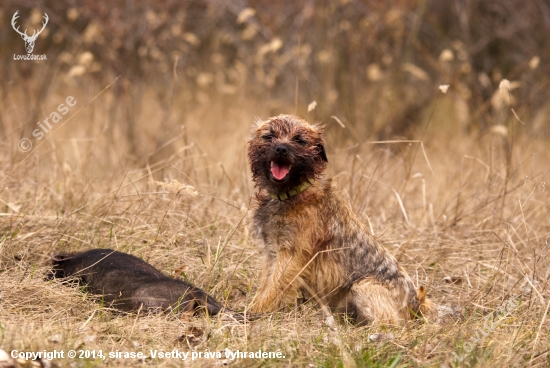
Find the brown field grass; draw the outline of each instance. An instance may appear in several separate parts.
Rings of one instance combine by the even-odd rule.
[[[454,8],[422,0],[311,2],[302,7],[250,0],[256,11],[214,1],[112,2],[85,1],[78,5],[61,1],[28,2],[20,17],[40,23],[43,10],[50,12],[51,23],[37,43],[37,53],[48,53],[49,62],[2,61],[0,90],[0,348],[4,351],[64,351],[141,352],[178,350],[182,352],[282,351],[283,359],[137,359],[109,358],[53,359],[56,367],[194,366],[385,367],[550,367],[550,191],[544,184],[550,180],[548,73],[548,6],[542,2],[472,0]],[[76,285],[60,280],[46,281],[51,254],[101,247],[135,254],[172,277],[187,279],[236,310],[248,310],[258,287],[258,254],[247,231],[255,193],[246,158],[246,144],[253,119],[291,112],[325,125],[329,173],[362,221],[406,269],[418,286],[425,285],[434,302],[459,308],[463,316],[440,324],[412,322],[403,326],[357,327],[342,319],[336,326],[327,322],[319,306],[311,302],[243,324],[202,316],[124,314],[116,311]],[[24,53],[23,43],[8,23],[18,4],[10,1],[0,5],[0,44],[3,49]],[[41,141],[30,133],[70,95],[78,102]],[[28,138],[33,146],[27,153],[17,149],[20,138]],[[438,83],[450,83],[448,94],[438,92]],[[513,83],[499,91],[498,84],[505,76]],[[373,342],[376,333],[394,337]],[[18,360],[20,368],[40,365]],[[307,109],[313,99],[319,103],[313,111]]]
[[[310,303],[242,325],[213,318],[166,315],[142,316],[117,313],[80,289],[60,281],[44,281],[51,253],[105,247],[135,254],[173,277],[184,277],[239,311],[248,308],[257,288],[257,254],[247,232],[253,190],[244,152],[253,115],[264,107],[259,101],[256,112],[239,107],[219,117],[216,105],[196,108],[195,112],[173,108],[171,124],[182,124],[182,134],[167,144],[172,152],[160,156],[155,163],[142,166],[131,156],[119,126],[108,136],[101,122],[113,93],[109,88],[88,104],[101,87],[88,91],[67,88],[78,102],[68,115],[77,114],[42,141],[33,140],[33,149],[26,154],[16,151],[17,141],[5,141],[2,153],[0,272],[0,345],[6,351],[78,350],[127,351],[173,350],[190,351],[283,351],[285,358],[277,360],[240,359],[236,361],[200,359],[189,363],[174,359],[106,359],[109,366],[159,365],[164,367],[185,365],[286,366],[546,366],[550,363],[548,311],[549,295],[549,192],[545,187],[550,156],[544,137],[530,136],[510,112],[509,124],[477,137],[456,130],[450,135],[444,121],[445,111],[439,111],[423,122],[426,137],[413,142],[387,143],[340,136],[345,129],[334,121],[326,121],[329,171],[361,219],[401,262],[418,285],[427,285],[432,298],[439,303],[460,307],[464,318],[438,325],[414,323],[405,326],[357,327],[343,321],[335,328],[326,325],[318,307]],[[144,107],[136,128],[152,158],[159,150],[147,137],[161,134],[157,107],[151,99]],[[54,366],[100,366],[106,363],[100,359],[58,359]],[[47,96],[43,102],[45,112],[53,109],[70,92]],[[394,339],[381,342],[369,341],[370,334],[392,332]],[[3,116],[16,128],[17,108]],[[494,311],[513,300],[509,313],[497,316]],[[433,102],[436,110],[446,109],[444,99]],[[495,326],[486,332],[488,320],[493,315]],[[23,105],[13,90],[13,106]],[[527,278],[533,286],[519,290]],[[172,181],[172,185],[158,185],[161,180]],[[458,363],[453,353],[465,359]]]

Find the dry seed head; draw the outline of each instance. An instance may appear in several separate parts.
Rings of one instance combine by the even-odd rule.
[[[427,73],[421,68],[411,63],[404,63],[402,66],[402,70],[407,72],[409,73],[415,78],[419,80],[427,81],[430,79],[428,73]]]
[[[509,91],[510,89],[510,81],[506,79],[502,79],[499,85],[499,89],[502,91]]]
[[[537,69],[540,63],[540,57],[538,56],[534,56],[529,62],[529,66],[532,70]]]
[[[154,183],[166,189],[170,192],[181,192],[187,194],[191,196],[198,196],[198,193],[195,187],[181,183],[174,179],[170,180],[172,181],[167,181],[167,180],[163,182],[155,181],[156,182]]]
[[[367,76],[369,80],[373,81],[377,81],[381,80],[383,76],[382,73],[381,69],[379,65],[375,63],[371,64],[369,64],[367,68]]]
[[[506,126],[499,124],[500,125],[495,125],[490,128],[490,130],[491,132],[505,137],[508,133],[508,130]]]
[[[449,85],[447,84],[443,85],[441,85],[438,87],[440,91],[444,94],[446,94],[449,88]]]
[[[248,19],[256,14],[256,11],[252,8],[244,8],[239,14],[237,18],[237,24],[241,24],[248,20]]]
[[[446,62],[451,61],[454,59],[454,55],[452,51],[449,49],[444,49],[441,53],[439,57],[439,61],[442,62]]]

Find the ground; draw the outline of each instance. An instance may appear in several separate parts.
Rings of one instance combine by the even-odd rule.
[[[258,288],[258,254],[247,230],[254,205],[254,192],[244,150],[255,113],[245,110],[224,116],[223,125],[208,108],[182,116],[172,111],[165,120],[172,126],[182,124],[181,133],[163,145],[153,145],[147,158],[129,149],[124,131],[106,127],[111,91],[100,86],[85,92],[70,84],[77,102],[55,132],[48,132],[43,139],[31,138],[32,150],[19,152],[16,141],[4,144],[1,153],[0,204],[0,346],[5,352],[76,351],[79,357],[53,359],[54,366],[244,366],[350,367],[354,366],[433,367],[542,366],[550,365],[549,280],[550,191],[545,188],[550,154],[545,138],[529,132],[507,109],[508,121],[484,132],[467,132],[444,123],[446,100],[433,101],[436,114],[426,114],[415,141],[387,142],[351,134],[353,126],[325,120],[328,171],[355,212],[387,249],[399,260],[418,286],[425,285],[431,298],[439,304],[458,307],[463,316],[440,324],[413,322],[403,326],[355,326],[344,319],[331,324],[313,302],[242,324],[207,316],[145,315],[118,313],[78,286],[61,280],[46,281],[50,256],[57,252],[80,251],[96,247],[117,249],[140,257],[170,276],[189,280],[236,310],[247,310]],[[166,113],[156,106],[145,106],[135,131],[146,145],[150,134],[163,128],[158,117]],[[280,352],[279,358],[226,358],[226,352]],[[48,96],[43,103],[46,117],[70,92]],[[154,351],[171,352],[175,349],[182,355],[168,358],[152,357]],[[24,99],[15,92],[9,97],[21,105]],[[124,356],[126,352],[143,353],[147,358]],[[3,115],[16,126],[16,113]]]

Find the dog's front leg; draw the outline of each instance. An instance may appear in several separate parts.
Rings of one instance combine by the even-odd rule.
[[[299,284],[298,278],[302,276],[302,262],[296,257],[285,252],[281,252],[277,254],[274,264],[268,264],[264,263],[265,266],[261,283],[255,303],[253,307],[253,311],[258,313],[263,312],[275,311],[287,305],[293,304]]]

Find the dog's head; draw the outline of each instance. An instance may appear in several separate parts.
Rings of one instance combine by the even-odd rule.
[[[258,186],[276,194],[292,190],[309,180],[318,178],[324,171],[328,162],[324,148],[322,127],[315,125],[311,125],[304,120],[292,115],[280,115],[271,118],[266,121],[258,121],[254,127],[252,136],[249,142],[248,153],[253,179]]]

